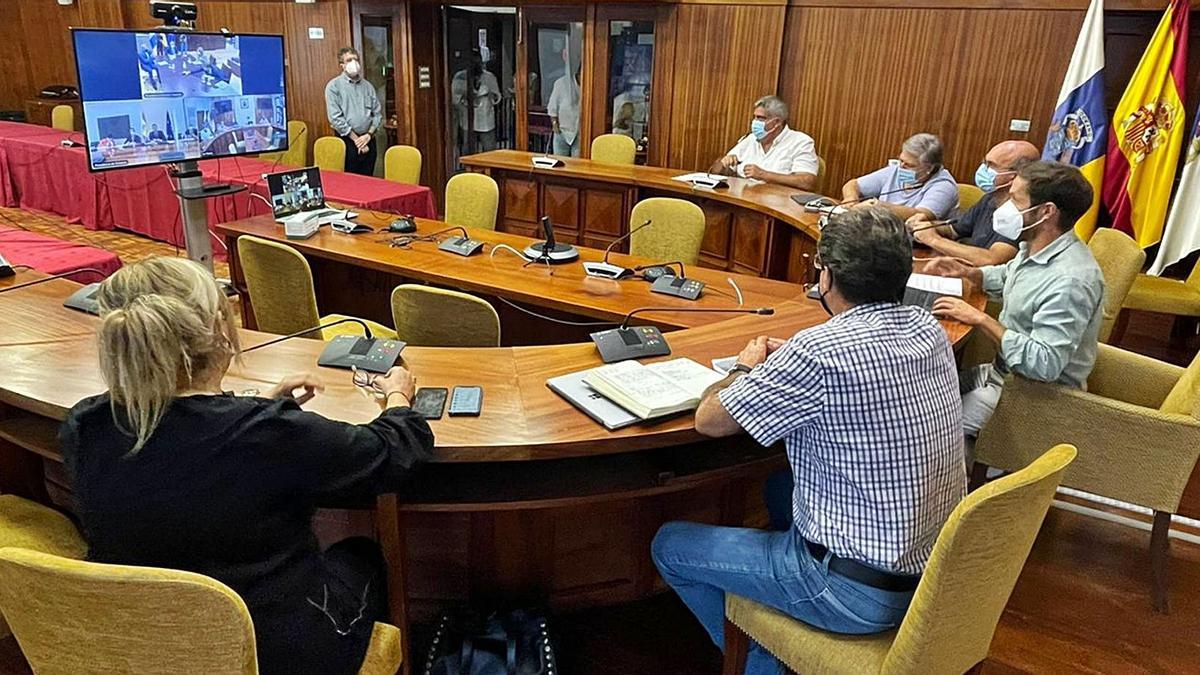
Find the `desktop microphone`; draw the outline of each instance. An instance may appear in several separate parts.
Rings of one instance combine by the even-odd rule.
[[[75,270],[45,277],[17,285],[4,288],[0,288],[0,293],[4,293],[51,281],[68,277],[85,272],[90,272],[103,278],[107,275],[103,272],[94,268],[80,268]]]
[[[544,241],[536,242],[526,247],[523,253],[530,262],[564,263],[577,259],[579,255],[577,248],[569,244],[557,243],[554,236],[552,220],[547,216],[543,216],[540,220],[544,236]]]
[[[671,353],[669,346],[660,330],[653,326],[628,327],[629,320],[636,314],[653,311],[674,312],[700,312],[774,315],[774,309],[769,307],[753,308],[685,308],[663,307],[645,307],[636,309],[628,313],[618,328],[594,333],[590,335],[605,363],[610,363],[637,358],[667,355]]]
[[[633,274],[633,270],[609,263],[609,256],[616,245],[622,241],[628,239],[636,232],[652,224],[652,220],[648,218],[645,222],[616,239],[605,249],[603,262],[584,262],[583,267],[586,274],[590,276],[617,280]]]
[[[0,253],[0,278],[14,276],[16,272],[13,265]]]
[[[397,340],[378,339],[373,336],[367,323],[358,318],[345,318],[284,336],[279,337],[243,350],[242,353],[247,353],[294,338],[310,335],[323,329],[345,323],[356,323],[362,327],[365,336],[340,335],[328,342],[318,358],[318,366],[345,368],[348,369],[354,367],[376,373],[386,373],[394,366],[407,343]]]

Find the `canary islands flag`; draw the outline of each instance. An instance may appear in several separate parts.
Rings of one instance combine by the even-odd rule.
[[[1104,102],[1104,55],[1103,0],[1093,0],[1084,19],[1053,115],[1042,159],[1070,164],[1079,168],[1093,187],[1093,205],[1076,225],[1076,232],[1084,241],[1088,240],[1096,228],[1108,140],[1108,125]]]
[[[1172,0],[1149,44],[1114,114],[1103,183],[1103,204],[1111,226],[1129,234],[1144,248],[1160,242],[1182,142],[1187,133],[1183,103],[1190,2],[1186,0]]]

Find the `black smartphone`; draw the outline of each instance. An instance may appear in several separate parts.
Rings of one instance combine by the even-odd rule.
[[[427,420],[437,420],[443,416],[443,412],[448,395],[448,389],[437,387],[418,388],[411,408]]]

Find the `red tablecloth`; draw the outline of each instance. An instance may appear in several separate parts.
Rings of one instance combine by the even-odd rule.
[[[165,166],[148,167],[89,173],[84,148],[64,148],[60,142],[68,136],[82,142],[82,135],[41,126],[0,121],[0,205],[35,209],[59,214],[90,229],[125,229],[180,246],[184,245],[179,203]],[[327,202],[388,213],[436,217],[430,188],[396,183],[377,178],[322,170],[322,180]],[[250,190],[266,198],[267,190],[261,175],[281,168],[274,163],[247,157],[204,161],[199,164],[207,182],[239,183],[248,186],[249,191],[208,201],[209,225],[268,212],[265,204],[248,196]],[[215,245],[214,254],[224,257],[220,247]]]
[[[0,226],[0,252],[13,265],[26,265],[42,273],[54,275],[84,268],[93,268],[102,272],[105,278],[121,267],[122,263],[116,255],[108,251],[10,227]],[[69,278],[82,283],[89,283],[101,280],[93,273],[82,273]]]

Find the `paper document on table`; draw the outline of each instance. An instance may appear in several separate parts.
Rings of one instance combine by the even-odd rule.
[[[727,176],[716,174],[711,174],[703,172],[696,172],[673,177],[672,179],[682,182],[689,183],[725,183],[729,180]]]
[[[961,278],[944,277],[917,273],[912,273],[908,279],[907,287],[937,294],[963,297],[963,284]]]

